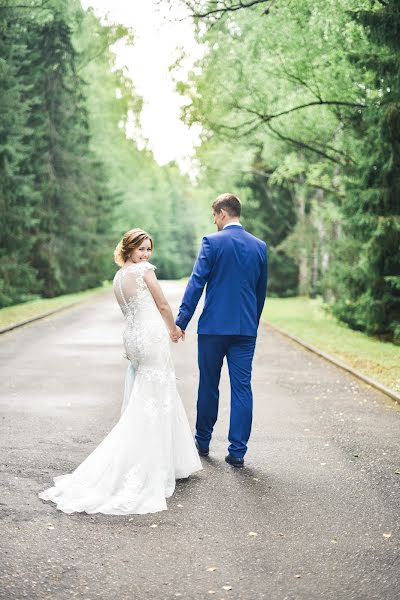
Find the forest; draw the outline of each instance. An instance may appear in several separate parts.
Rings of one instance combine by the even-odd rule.
[[[269,296],[321,296],[332,314],[353,328],[389,341],[400,342],[400,3],[396,0],[223,0],[159,0],[164,4],[181,2],[195,26],[195,36],[205,51],[186,81],[178,80],[183,54],[171,68],[179,92],[187,101],[181,117],[188,126],[201,124],[202,138],[196,154],[196,180],[181,173],[175,162],[159,167],[149,150],[141,150],[126,134],[127,120],[139,118],[142,101],[125,71],[115,68],[114,43],[123,38],[135,44],[134,34],[121,25],[100,22],[92,10],[84,11],[77,0],[0,0],[0,199],[1,227],[0,306],[8,306],[40,296],[50,297],[93,287],[113,276],[112,250],[122,233],[134,225],[149,230],[155,238],[155,260],[160,278],[180,278],[190,274],[201,235],[213,230],[209,204],[223,191],[237,192],[243,203],[243,223],[247,229],[267,242],[269,251]]]
[[[1,229],[0,306],[7,306],[39,296],[50,297],[94,287],[114,275],[113,250],[123,232],[138,225],[154,234],[158,273],[161,278],[180,278],[189,272],[195,258],[197,238],[193,233],[201,219],[195,206],[190,204],[190,184],[174,164],[160,167],[148,150],[139,151],[133,140],[126,137],[125,128],[128,119],[140,113],[141,101],[125,73],[115,68],[115,56],[110,48],[118,40],[131,37],[133,33],[119,25],[102,25],[92,11],[83,11],[78,0],[35,0],[24,6],[18,1],[0,0],[0,195]]]

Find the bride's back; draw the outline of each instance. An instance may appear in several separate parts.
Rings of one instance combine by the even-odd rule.
[[[148,270],[155,270],[155,266],[145,261],[120,268],[114,277],[113,286],[115,296],[126,320],[126,326],[123,337],[127,356],[136,367],[140,364],[149,369],[164,370],[166,366],[170,370],[169,347],[169,336],[166,327],[144,278],[144,273]]]
[[[130,315],[134,315],[139,308],[148,308],[152,309],[156,308],[154,301],[144,279],[144,273],[148,270],[155,270],[154,266],[147,262],[142,262],[120,268],[115,275],[113,282],[113,290],[118,303],[126,319]]]

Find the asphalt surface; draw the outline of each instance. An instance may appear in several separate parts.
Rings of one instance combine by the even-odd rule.
[[[229,412],[229,383],[224,365],[220,412],[209,459],[202,459],[204,470],[179,484],[166,512],[139,516],[89,515],[85,513],[64,514],[36,494],[52,484],[52,476],[72,471],[95,448],[119,418],[126,364],[121,337],[124,321],[110,292],[94,300],[4,335],[0,339],[1,373],[1,484],[0,595],[1,599],[164,600],[182,599],[249,600],[398,600],[400,596],[399,525],[400,487],[400,411],[393,401],[262,325],[257,344],[253,375],[255,402],[253,428],[244,470],[235,470],[224,462]],[[185,342],[173,346],[178,385],[193,428],[197,381],[196,329],[192,321]],[[177,307],[183,290],[179,283],[163,284],[171,303]]]

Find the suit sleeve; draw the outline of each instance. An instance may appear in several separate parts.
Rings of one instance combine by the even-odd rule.
[[[176,321],[176,323],[182,330],[186,329],[193,315],[209,277],[214,262],[212,250],[209,240],[204,237],[190,278],[185,291]]]
[[[256,290],[257,301],[258,323],[260,320],[263,309],[265,301],[267,289],[268,271],[268,262],[267,247],[265,244],[265,259],[262,265],[261,270]]]

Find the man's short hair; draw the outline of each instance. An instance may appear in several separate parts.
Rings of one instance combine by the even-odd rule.
[[[218,196],[214,201],[212,205],[213,212],[219,213],[223,209],[232,217],[240,217],[241,211],[241,203],[238,197],[230,193],[225,193]]]

